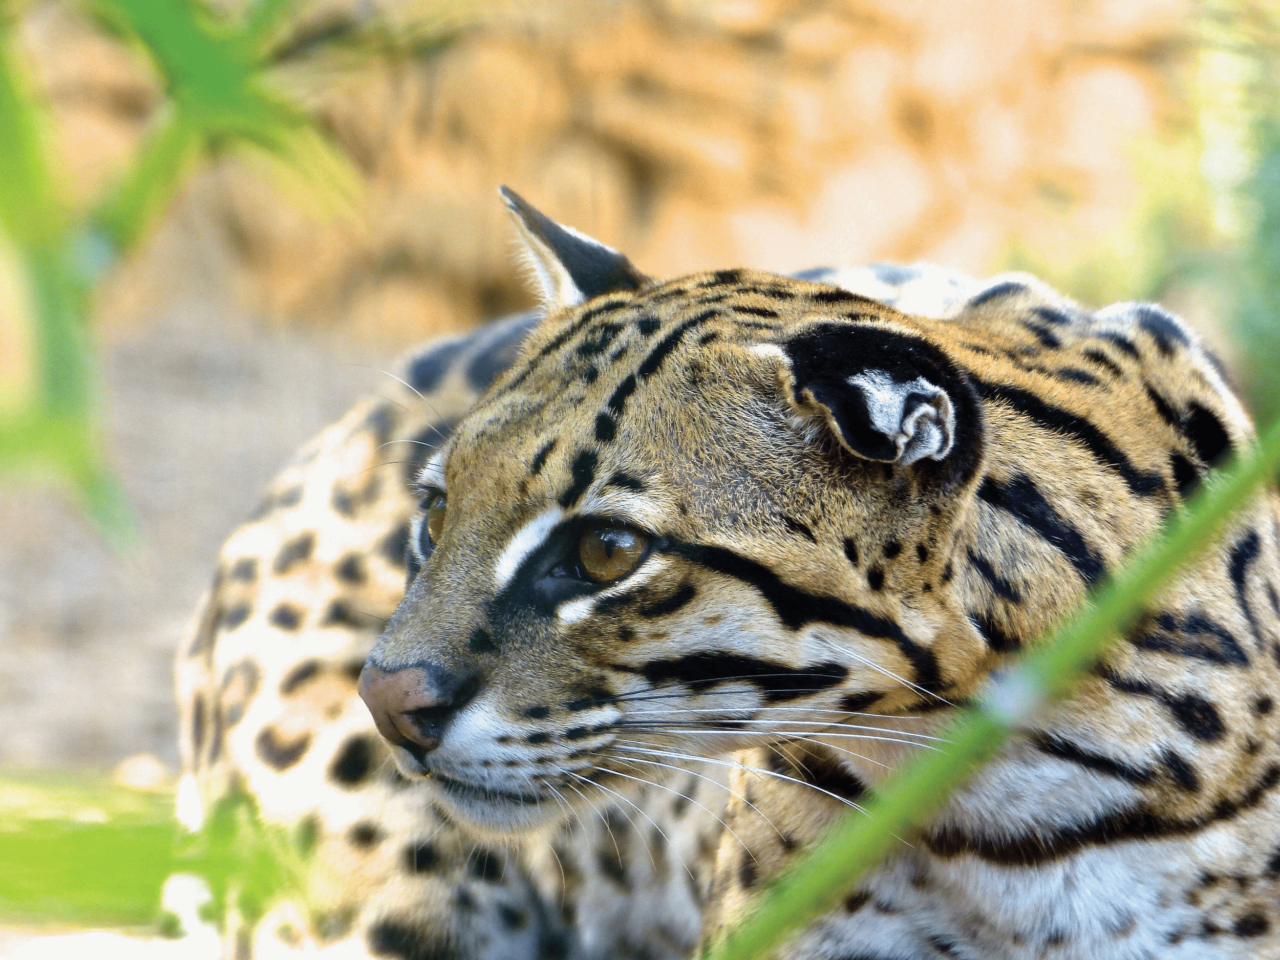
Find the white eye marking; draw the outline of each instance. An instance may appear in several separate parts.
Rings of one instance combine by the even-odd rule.
[[[495,579],[500,590],[507,585],[526,558],[543,543],[547,536],[564,514],[560,508],[554,507],[544,512],[520,529],[509,542],[498,559],[495,569]]]
[[[561,603],[556,612],[559,620],[565,623],[575,623],[585,619],[590,612],[596,597],[592,596],[585,596]]]
[[[781,348],[773,344],[758,344],[750,348],[750,352],[763,357],[781,361],[785,361],[785,356]]]
[[[434,455],[426,462],[420,471],[417,480],[418,485],[434,487],[441,490],[445,490],[444,456],[442,452]]]

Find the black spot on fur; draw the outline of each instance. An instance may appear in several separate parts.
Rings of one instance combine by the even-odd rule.
[[[1197,815],[1184,820],[1161,816],[1147,808],[1141,807],[1103,814],[1083,823],[1053,831],[1037,830],[1029,834],[986,835],[969,833],[957,827],[937,828],[923,838],[923,842],[936,856],[947,857],[970,855],[994,863],[1012,866],[1033,866],[1058,860],[1086,847],[1110,845],[1133,840],[1149,840],[1201,834],[1209,824],[1234,819],[1241,811],[1254,808],[1265,799],[1280,781],[1280,766],[1271,765],[1254,784],[1234,798],[1220,801],[1208,816]]]
[[[868,570],[867,579],[869,587],[874,591],[879,591],[883,589],[885,576],[884,570],[879,566],[874,566]]]
[[[1091,751],[1063,737],[1046,733],[1038,733],[1029,738],[1037,749],[1046,754],[1107,775],[1131,784],[1139,785],[1149,783],[1153,778],[1152,772],[1131,765],[1111,757]]]
[[[469,642],[469,649],[474,652],[482,654],[497,652],[497,646],[491,633],[487,630],[483,628],[476,628],[472,633]]]
[[[865,891],[859,890],[848,895],[845,899],[843,903],[845,911],[852,914],[857,912],[870,901],[870,894]]]
[[[1186,732],[1196,739],[1206,742],[1216,742],[1222,739],[1225,733],[1225,727],[1216,708],[1207,700],[1195,694],[1188,693],[1167,700],[1166,704],[1178,722]]]
[[[302,685],[314,677],[321,671],[323,664],[319,660],[312,658],[301,662],[290,671],[280,683],[280,693],[286,696],[291,694]]]
[[[206,707],[204,698],[198,695],[193,699],[192,708],[191,733],[193,756],[199,760],[204,743],[205,731],[205,715]]]
[[[608,413],[601,413],[596,416],[594,435],[596,440],[602,443],[612,442],[616,435],[616,423],[612,416]]]
[[[637,327],[642,336],[649,337],[660,328],[661,322],[657,318],[651,317],[644,317],[638,321]]]
[[[367,575],[362,557],[356,553],[349,553],[341,559],[335,567],[335,574],[338,579],[349,584],[358,585],[364,583]]]
[[[1181,498],[1185,500],[1193,496],[1198,487],[1200,479],[1200,472],[1195,465],[1179,452],[1175,451],[1170,454],[1170,463],[1175,485]]]
[[[1160,352],[1166,356],[1171,356],[1177,348],[1189,346],[1190,341],[1181,326],[1173,317],[1157,306],[1145,303],[1137,308],[1139,326],[1154,339]]]
[[[691,584],[685,583],[669,596],[650,604],[640,607],[637,612],[643,618],[651,619],[669,615],[679,610],[693,600],[697,593],[696,588]]]
[[[1260,539],[1257,531],[1251,531],[1232,547],[1229,564],[1229,572],[1234,588],[1237,601],[1249,624],[1254,641],[1260,643],[1262,636],[1260,628],[1247,595],[1247,580],[1249,568],[1259,555],[1260,549]]]
[[[371,434],[374,446],[380,446],[389,441],[396,424],[397,416],[395,408],[390,404],[384,404],[371,411],[364,421],[363,428]]]
[[[356,824],[349,830],[347,835],[349,843],[357,848],[368,849],[380,842],[384,835],[381,830],[371,823],[363,821]]]
[[[1022,643],[1021,639],[1010,634],[988,614],[989,613],[968,613],[969,618],[990,648],[999,653],[1008,653],[1015,652],[1021,649]]]
[[[410,532],[410,523],[406,520],[397,525],[379,544],[378,551],[388,564],[395,568],[405,568],[407,561],[406,556]]]
[[[334,600],[329,606],[322,621],[322,626],[340,626],[363,630],[381,629],[385,622],[373,615],[354,609],[342,600]]]
[[[395,920],[382,920],[370,927],[366,939],[370,952],[375,955],[395,957],[401,960],[462,960],[462,954],[455,948],[447,943],[435,941],[428,932]]]
[[[1062,367],[1054,370],[1053,375],[1058,379],[1091,386],[1098,385],[1100,381],[1093,375],[1079,368],[1073,367]]]
[[[884,693],[875,691],[863,691],[863,692],[848,694],[842,697],[840,701],[840,708],[849,713],[858,713],[863,712],[883,698]]]
[[[549,716],[550,711],[548,707],[544,706],[534,706],[525,709],[523,712],[524,717],[532,719],[543,719]]]
[[[714,310],[707,310],[683,322],[658,342],[637,368],[636,375],[639,379],[647,379],[658,371],[667,357],[678,345],[688,331],[695,328],[718,313]]]
[[[616,849],[610,844],[602,844],[597,853],[597,865],[602,873],[611,880],[625,888],[627,884],[627,877],[625,868]]]
[[[980,307],[995,300],[1021,293],[1027,289],[1024,284],[1016,281],[1004,281],[979,292],[967,302],[970,307]]]
[[[1260,936],[1270,931],[1270,923],[1265,915],[1258,911],[1253,911],[1242,916],[1233,924],[1232,931],[1236,936],[1243,938],[1250,938]]]
[[[783,663],[729,653],[705,651],[677,658],[649,661],[638,668],[619,665],[616,669],[640,673],[653,685],[674,682],[687,686],[697,694],[723,683],[744,680],[761,689],[767,703],[781,702],[837,685],[847,677],[848,668],[834,661],[792,667]]]
[[[538,476],[545,464],[548,457],[556,445],[557,439],[553,438],[542,446],[535,454],[530,464],[529,471],[530,478]]]
[[[847,558],[852,565],[856,567],[859,562],[859,555],[856,543],[850,538],[844,539],[844,551]]]
[[[982,500],[1009,513],[1025,526],[1042,537],[1059,550],[1070,562],[1087,586],[1093,587],[1106,572],[1106,566],[1100,555],[1090,547],[1079,530],[1048,503],[1033,480],[1024,474],[1019,474],[1002,483],[988,476],[977,494]]]
[[[1222,423],[1213,413],[1202,406],[1192,402],[1183,424],[1183,431],[1202,463],[1209,466],[1215,465],[1232,447],[1228,432]]]
[[[1124,376],[1124,370],[1112,359],[1100,350],[1090,348],[1082,351],[1082,355],[1107,371],[1117,378]]]
[[[1131,637],[1131,642],[1142,649],[1157,650],[1181,656],[1187,656],[1225,665],[1246,666],[1250,661],[1234,636],[1220,624],[1201,613],[1194,613],[1183,616],[1167,612],[1163,612],[1142,620]]]
[[[251,616],[252,608],[248,602],[240,602],[222,611],[219,621],[220,628],[227,630],[233,630],[241,625]]]
[[[598,456],[595,450],[583,450],[576,457],[571,467],[571,486],[560,496],[559,501],[561,507],[568,508],[578,501],[594,480]]]
[[[1182,426],[1182,417],[1174,410],[1172,406],[1164,397],[1148,384],[1145,387],[1145,392],[1155,408],[1158,415],[1168,424],[1180,430]]]
[[[1268,696],[1264,696],[1259,698],[1255,701],[1254,708],[1255,713],[1260,716],[1264,716],[1270,713],[1274,706],[1274,701],[1272,697]]]
[[[294,605],[287,602],[280,602],[271,612],[269,616],[269,623],[277,628],[288,631],[296,631],[301,624],[303,617],[302,611]]]
[[[883,551],[884,558],[892,560],[897,557],[901,552],[901,544],[898,540],[891,539],[884,544]]]
[[[498,376],[512,365],[525,338],[537,324],[539,317],[536,311],[530,311],[514,319],[502,322],[499,326],[508,328],[496,334],[493,340],[471,359],[467,366],[466,374],[469,384],[480,393],[486,390]]]
[[[1110,343],[1117,347],[1124,353],[1135,359],[1140,359],[1140,354],[1133,342],[1126,337],[1118,333],[1112,332],[1104,332],[1097,334],[1098,338]]]
[[[281,771],[290,768],[299,761],[311,744],[311,736],[308,732],[289,742],[282,741],[273,727],[265,727],[260,732],[255,742],[255,748],[259,758],[274,770]]]
[[[989,560],[969,549],[968,556],[971,564],[984,579],[996,595],[1012,603],[1022,603],[1022,598],[1020,591],[1009,581],[1000,576],[995,570]],[[945,583],[946,577],[946,571],[943,576]]]
[[[375,748],[369,736],[357,735],[348,739],[329,768],[329,774],[334,780],[348,787],[357,785],[369,775],[375,755]]]
[[[1200,781],[1198,775],[1188,761],[1179,754],[1171,750],[1165,750],[1161,757],[1162,762],[1173,781],[1188,792],[1198,792],[1200,788]]]
[[[637,381],[635,375],[629,374],[614,390],[607,403],[608,410],[616,416],[621,416],[627,401],[637,387]]]
[[[526,744],[536,746],[550,742],[550,735],[545,732],[536,732],[525,737]]]
[[[428,841],[423,841],[405,846],[404,853],[404,862],[406,870],[411,873],[418,874],[431,872],[440,864],[441,858],[437,849]]]
[[[504,861],[500,854],[483,847],[476,847],[469,855],[467,863],[468,870],[472,876],[483,881],[492,883],[501,880],[504,872]]]
[[[603,486],[612,486],[637,492],[643,492],[646,488],[643,481],[625,472],[619,471],[611,476]]]
[[[1041,346],[1050,349],[1057,349],[1061,347],[1061,341],[1048,327],[1030,320],[1023,321],[1023,326],[1036,337]]]
[[[806,538],[811,542],[816,543],[816,537],[811,528],[802,522],[786,514],[780,514],[779,517],[787,529],[793,533],[800,535]]]
[[[1148,496],[1160,493],[1164,488],[1163,475],[1158,471],[1139,470],[1104,432],[1086,418],[1046,402],[1030,392],[1004,384],[989,383],[972,377],[973,383],[985,401],[997,400],[1007,404],[1048,431],[1065,435],[1085,446],[1098,461],[1114,470],[1125,482],[1134,495]]]
[[[467,344],[467,340],[457,340],[435,346],[422,355],[411,360],[407,372],[407,379],[414,389],[423,393],[435,390],[440,384],[458,355]]]
[[[315,545],[315,532],[308,531],[286,542],[279,550],[273,562],[272,568],[274,573],[278,575],[284,574],[297,565],[310,559]]]
[[[257,558],[242,558],[233,565],[229,574],[229,579],[247,583],[251,583],[257,579],[258,563]]]
[[[754,858],[749,851],[743,850],[739,865],[738,876],[739,882],[744,889],[750,889],[754,887],[758,879],[756,863]]]
[[[854,629],[866,635],[885,639],[894,643],[913,666],[915,683],[932,692],[941,682],[937,660],[932,651],[912,641],[896,622],[835,598],[807,592],[783,582],[772,569],[724,548],[672,542],[665,547],[667,552],[749,584],[768,602],[781,621],[792,630],[811,622],[825,622]]]

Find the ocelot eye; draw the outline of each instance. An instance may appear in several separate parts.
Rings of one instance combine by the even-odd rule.
[[[627,527],[598,525],[589,528],[581,534],[578,544],[579,563],[583,572],[592,580],[598,583],[606,583],[619,579],[634,570],[644,558],[648,545],[648,539],[643,533]]]
[[[426,509],[422,527],[429,541],[429,546],[433,547],[438,543],[443,531],[446,515],[446,498],[443,492],[435,491],[423,499],[420,505]],[[423,544],[424,549],[428,544]]]

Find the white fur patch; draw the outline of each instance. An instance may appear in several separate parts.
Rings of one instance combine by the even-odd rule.
[[[895,444],[898,453],[897,462],[905,466],[924,458],[942,459],[951,451],[954,431],[954,412],[949,398],[943,390],[921,377],[905,383],[895,381],[884,371],[872,370],[847,378],[847,383],[863,392],[873,426]],[[930,399],[910,410],[906,411],[906,403],[911,394],[922,394]]]
[[[556,506],[545,511],[518,531],[503,550],[495,567],[495,580],[499,588],[503,588],[509,583],[524,560],[543,543],[550,532],[563,516],[563,511]]]
[[[175,803],[175,817],[182,826],[191,832],[197,832],[202,828],[204,815],[203,805],[195,778],[190,774],[186,774],[179,780]]]
[[[441,490],[445,490],[444,458],[443,453],[435,453],[424,465],[418,475],[417,482],[418,486],[430,486]]]

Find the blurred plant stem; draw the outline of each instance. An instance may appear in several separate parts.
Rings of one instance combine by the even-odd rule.
[[[0,343],[11,355],[0,359],[0,472],[32,472],[59,477],[72,485],[103,532],[118,545],[131,540],[133,528],[122,492],[104,457],[89,321],[93,292],[105,271],[132,252],[166,209],[200,157],[246,146],[274,159],[278,170],[301,177],[312,192],[351,198],[359,183],[352,169],[303,109],[269,86],[264,76],[270,43],[293,0],[264,0],[251,4],[239,20],[218,18],[194,0],[94,0],[87,5],[98,18],[145,50],[163,79],[169,102],[158,113],[134,163],[89,215],[73,215],[57,192],[48,142],[49,117],[43,104],[32,92],[15,53],[10,9],[0,11],[0,227],[6,241],[0,252],[10,260],[0,278],[17,287],[0,300]]]
[[[1229,307],[1235,335],[1249,349],[1241,350],[1237,372],[1251,408],[1262,422],[1280,415],[1280,6],[1269,0],[1212,0],[1200,12],[1202,43],[1198,65],[1201,129],[1204,144],[1200,169],[1214,196],[1215,220],[1229,245],[1216,277]]]

